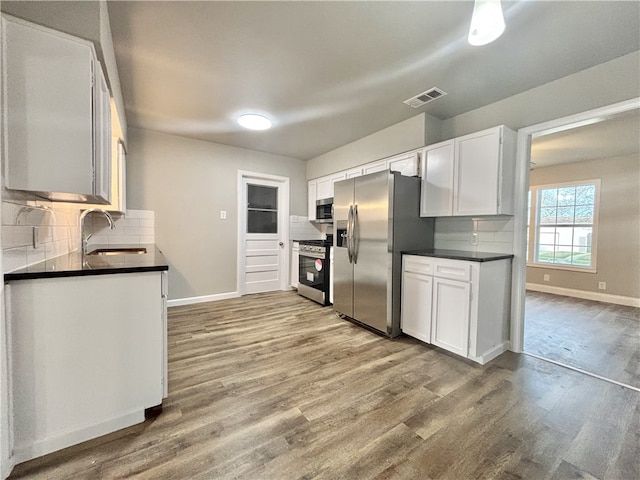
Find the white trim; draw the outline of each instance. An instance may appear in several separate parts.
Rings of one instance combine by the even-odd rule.
[[[527,263],[526,266],[532,268],[539,268],[546,269],[561,270],[577,272],[582,273],[590,273],[594,274],[597,273],[597,269],[584,267],[573,266],[560,264],[546,263]]]
[[[0,287],[0,479],[4,479],[9,476],[15,464],[15,457],[13,453],[13,419],[11,364],[9,333],[9,317],[4,300],[4,281]],[[4,164],[6,148],[6,133],[4,127],[6,120],[6,99],[4,79],[4,65],[0,63],[0,102],[2,112],[0,116],[0,130],[2,134],[0,149],[0,163]],[[0,42],[4,43],[5,38],[4,31],[4,18],[0,22]],[[2,242],[0,237],[0,272],[4,272]],[[0,184],[4,184],[3,175],[0,171]],[[0,49],[4,52],[6,46],[1,44]]]
[[[527,197],[529,186],[529,170],[531,151],[530,145],[532,136],[537,136],[553,132],[567,130],[589,122],[603,121],[615,115],[635,110],[640,107],[640,96],[632,99],[596,109],[527,127],[518,130],[517,141],[516,168],[514,196],[514,251],[512,285],[511,332],[511,350],[515,352],[522,352],[524,341],[524,314],[526,279],[526,255]]]
[[[237,286],[236,290],[240,296],[244,294],[245,284],[245,270],[244,266],[245,258],[244,226],[245,210],[242,204],[243,192],[243,181],[249,179],[258,181],[262,180],[266,181],[275,182],[280,184],[280,197],[285,199],[278,210],[278,222],[281,227],[281,235],[280,240],[284,245],[281,254],[281,273],[280,290],[284,291],[290,289],[289,275],[290,265],[289,230],[290,178],[287,177],[248,171],[238,170],[237,183],[237,273]]]
[[[236,298],[240,297],[239,291],[234,292],[230,292],[218,294],[214,294],[202,296],[190,297],[183,298],[170,300],[167,301],[167,306],[171,307],[188,305],[201,303],[218,301],[228,299]]]
[[[470,355],[468,358],[477,362],[482,365],[483,365],[496,358],[504,352],[509,350],[510,345],[509,341],[504,341],[497,345],[491,349],[476,357]]]
[[[526,289],[528,290],[553,294],[571,297],[621,305],[635,307],[640,307],[640,298],[631,297],[581,290],[526,282]]]

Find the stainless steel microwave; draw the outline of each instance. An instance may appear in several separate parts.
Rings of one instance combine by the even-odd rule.
[[[333,223],[333,198],[328,198],[324,199],[318,200],[316,202],[316,223]]]

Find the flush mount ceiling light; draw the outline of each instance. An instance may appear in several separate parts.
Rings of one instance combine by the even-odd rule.
[[[255,130],[265,130],[271,128],[272,124],[271,120],[266,117],[262,115],[256,114],[245,114],[237,117],[237,123],[241,126],[248,129]]]
[[[468,38],[469,45],[480,46],[490,43],[498,38],[505,31],[505,24],[501,6],[500,0],[475,0]]]

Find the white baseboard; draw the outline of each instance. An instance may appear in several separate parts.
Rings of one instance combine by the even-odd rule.
[[[482,353],[482,354],[477,357],[468,357],[471,359],[483,365],[487,363],[497,357],[510,348],[510,341],[504,341],[491,349]]]
[[[550,286],[532,283],[526,283],[526,289],[529,290],[560,295],[565,296],[596,301],[634,307],[640,307],[640,298],[631,297],[579,290],[561,287]]]
[[[169,300],[167,302],[168,307],[189,305],[193,304],[209,302],[217,301],[227,299],[236,298],[240,297],[240,293],[236,291],[234,292],[229,292],[220,294],[216,294],[201,296]]]
[[[144,408],[138,410],[125,413],[115,418],[112,418],[102,422],[72,431],[51,435],[31,443],[14,446],[14,457],[15,465],[89,440],[145,421]]]

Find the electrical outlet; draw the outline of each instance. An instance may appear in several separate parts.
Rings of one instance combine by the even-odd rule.
[[[598,282],[598,289],[602,290],[606,290],[606,282]]]
[[[224,219],[223,220],[227,219],[227,211],[223,210],[221,210],[220,213],[220,219]]]
[[[478,234],[477,232],[473,232],[471,236],[471,245],[478,245]]]
[[[550,281],[550,275],[548,274],[544,274],[543,276],[543,280],[546,282]]]

